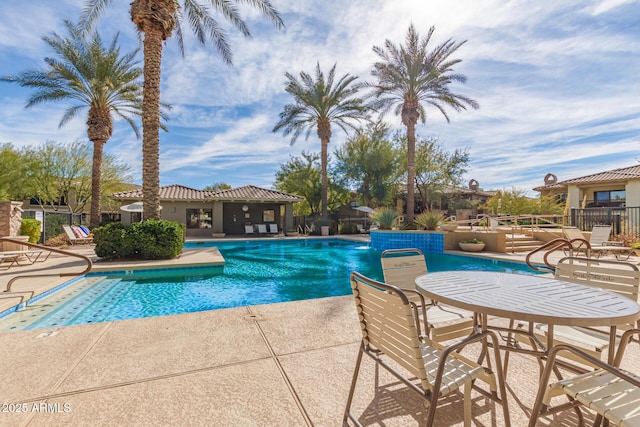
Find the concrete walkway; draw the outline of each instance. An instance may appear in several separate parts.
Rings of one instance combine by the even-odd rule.
[[[361,335],[351,296],[264,305],[51,329],[0,333],[0,359],[4,368],[0,385],[0,426],[340,426]],[[354,404],[354,411],[365,425],[385,427],[423,425],[424,406],[411,392],[381,371],[377,380],[371,361],[365,358]],[[508,391],[512,427],[526,425],[537,387],[538,366],[535,360],[513,353],[509,364]],[[476,426],[504,426],[501,409],[479,394],[473,393],[473,417]],[[434,426],[462,426],[462,396],[455,394],[441,401]],[[640,351],[636,344],[630,348],[625,366],[640,373]],[[575,415],[569,411],[540,425],[576,425]],[[194,257],[215,258],[215,253],[185,251],[180,259],[194,263]],[[52,256],[47,262],[58,262],[58,268],[73,268],[66,259]],[[10,276],[5,273],[0,278],[2,288]],[[80,250],[90,254],[92,249],[88,247]]]

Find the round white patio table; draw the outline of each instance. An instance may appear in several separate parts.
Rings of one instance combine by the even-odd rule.
[[[496,316],[504,318],[544,324],[548,325],[546,350],[553,346],[553,325],[580,326],[604,326],[612,328],[609,349],[609,362],[613,361],[616,329],[616,325],[633,323],[640,318],[640,305],[628,298],[610,291],[591,286],[558,280],[549,276],[480,271],[448,271],[429,273],[415,278],[417,289],[426,297],[442,303],[473,311],[478,314],[484,329],[488,327],[487,316]]]

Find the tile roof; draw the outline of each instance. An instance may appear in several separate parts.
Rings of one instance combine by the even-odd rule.
[[[226,190],[222,190],[215,192],[210,192],[210,198],[214,200],[219,200],[232,201],[236,200],[249,201],[291,201],[291,202],[304,200],[302,197],[282,192],[262,188],[250,185]]]
[[[199,190],[175,184],[161,187],[159,196],[161,201],[212,201],[216,200],[227,201],[262,201],[285,202],[295,202],[304,200],[302,197],[273,190],[265,189],[249,185],[228,190],[214,191]],[[110,198],[118,200],[143,200],[142,188],[133,190],[110,194]]]
[[[566,180],[556,183],[533,188],[533,190],[538,191],[556,188],[565,188],[569,184],[583,184],[604,183],[620,181],[626,181],[634,179],[640,179],[640,164],[628,167],[615,169],[613,170],[601,172],[585,176]]]
[[[593,183],[617,181],[626,181],[632,179],[640,179],[640,165],[636,165],[634,166],[626,167],[598,173],[568,180],[562,181],[561,184]]]
[[[199,190],[184,186],[174,184],[172,185],[160,187],[159,196],[161,200],[200,200],[204,201],[210,192]],[[143,200],[143,195],[142,188],[123,192],[115,193],[110,196],[112,199],[123,200]]]

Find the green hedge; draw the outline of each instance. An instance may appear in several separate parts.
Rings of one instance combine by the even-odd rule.
[[[169,259],[174,258],[180,254],[184,245],[185,226],[179,223],[162,220],[148,220],[127,226],[119,222],[112,223],[93,229],[93,240],[95,244],[95,252],[98,257],[105,257],[123,259]]]
[[[39,220],[28,218],[24,218],[21,223],[20,234],[23,235],[29,236],[29,243],[36,243],[40,240],[41,234],[41,223]]]

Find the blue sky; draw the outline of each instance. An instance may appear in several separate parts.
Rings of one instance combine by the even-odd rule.
[[[471,163],[464,180],[476,179],[484,190],[513,188],[528,190],[540,185],[548,172],[563,180],[638,163],[640,153],[640,0],[558,1],[426,0],[339,0],[324,2],[309,0],[271,0],[285,21],[286,29],[279,31],[250,9],[241,7],[254,37],[246,39],[229,27],[235,67],[226,67],[212,46],[201,47],[187,34],[185,58],[181,57],[176,40],[168,39],[163,52],[162,100],[173,105],[168,133],[160,133],[160,185],[179,184],[197,188],[223,181],[235,187],[249,184],[270,188],[280,164],[304,151],[319,152],[319,141],[314,133],[291,146],[289,138],[271,132],[284,105],[292,101],[284,91],[285,73],[312,72],[317,61],[326,71],[336,62],[338,76],[348,73],[366,81],[377,58],[371,49],[389,39],[397,44],[403,41],[411,21],[422,34],[435,25],[434,42],[467,40],[454,57],[464,60],[455,69],[468,77],[467,83],[452,88],[478,101],[480,109],[450,114],[450,124],[436,110],[427,110],[427,123],[417,125],[418,136],[437,136],[445,149],[469,148]],[[55,31],[64,35],[63,18],[78,19],[84,0],[3,0],[0,4],[0,74],[7,75],[44,66],[43,58],[51,54],[41,37]],[[77,118],[61,129],[57,127],[67,103],[55,103],[24,110],[30,90],[0,82],[0,142],[10,142],[18,147],[41,144],[48,140],[67,142],[86,138],[85,118]],[[96,26],[107,42],[118,30],[123,51],[135,49],[139,41],[129,17],[129,1],[118,0]],[[114,135],[104,148],[130,165],[135,183],[141,183],[141,142],[124,122],[116,122]],[[330,151],[343,144],[348,136],[334,126]],[[390,113],[386,118],[393,128],[403,129],[399,118]]]

